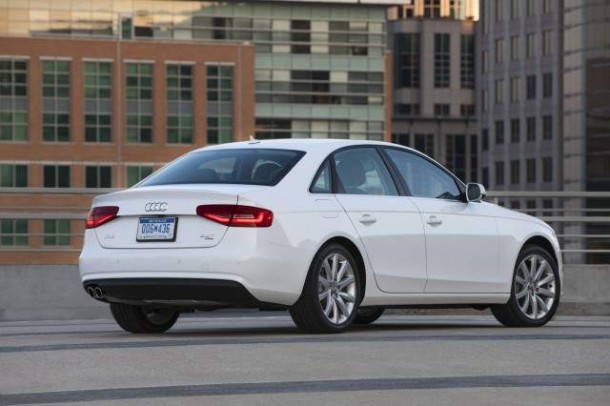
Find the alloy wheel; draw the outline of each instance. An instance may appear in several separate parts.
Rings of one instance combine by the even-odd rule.
[[[339,253],[332,253],[325,257],[319,270],[318,283],[318,290],[319,300],[323,313],[327,320],[333,324],[338,325],[343,323],[350,317],[354,310],[357,288],[354,274],[354,270],[348,259]]]
[[[540,255],[535,254],[525,257],[522,262],[518,266],[514,282],[514,293],[517,304],[524,315],[531,319],[536,320],[542,319],[548,314],[556,299],[556,285],[555,276],[551,264]]]

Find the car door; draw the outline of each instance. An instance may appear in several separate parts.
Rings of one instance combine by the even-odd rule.
[[[411,201],[418,207],[425,230],[426,242],[426,257],[428,281],[425,288],[425,293],[480,293],[503,292],[498,267],[498,239],[496,221],[483,202],[466,202],[463,198],[463,190],[455,178],[443,168],[422,155],[402,149],[386,148],[385,152],[404,182]]]
[[[335,194],[336,198],[345,210],[358,233],[362,241],[374,272],[376,282],[380,290],[390,293],[423,293],[426,281],[425,242],[423,226],[416,205],[399,195],[398,188],[380,154],[376,147],[346,148],[335,153],[331,160],[336,177]]]

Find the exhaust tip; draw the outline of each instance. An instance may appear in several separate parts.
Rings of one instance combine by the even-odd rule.
[[[94,289],[94,294],[96,299],[102,299],[104,296],[103,290],[98,286],[97,285]]]
[[[95,291],[93,287],[92,286],[88,286],[86,289],[87,294],[92,297],[95,298]]]

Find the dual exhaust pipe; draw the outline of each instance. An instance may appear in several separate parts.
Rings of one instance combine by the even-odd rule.
[[[86,287],[86,291],[92,298],[97,299],[99,300],[104,298],[104,292],[102,288],[96,285],[90,285]]]

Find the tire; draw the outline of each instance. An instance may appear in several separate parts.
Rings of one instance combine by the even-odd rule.
[[[355,319],[353,324],[362,325],[367,325],[373,323],[381,317],[385,310],[385,308],[381,307],[369,307],[367,308],[359,308]]]
[[[125,331],[136,334],[147,334],[162,333],[170,329],[175,323],[179,316],[179,312],[172,309],[156,309],[140,306],[112,303],[110,306],[111,312],[118,325]]]
[[[559,276],[558,267],[556,262],[548,251],[540,246],[528,245],[523,248],[517,259],[513,276],[509,301],[505,304],[491,306],[492,313],[499,322],[508,327],[541,327],[550,321],[556,312],[561,294],[561,282]],[[532,273],[531,268],[537,270]],[[537,262],[532,262],[534,257]],[[544,260],[546,265],[542,266]]]
[[[358,265],[353,256],[343,245],[331,243],[320,250],[316,255],[310,267],[301,296],[297,302],[289,309],[292,318],[299,329],[308,333],[339,333],[345,331],[352,323],[356,317],[361,299],[360,295],[361,289],[360,275]]]

